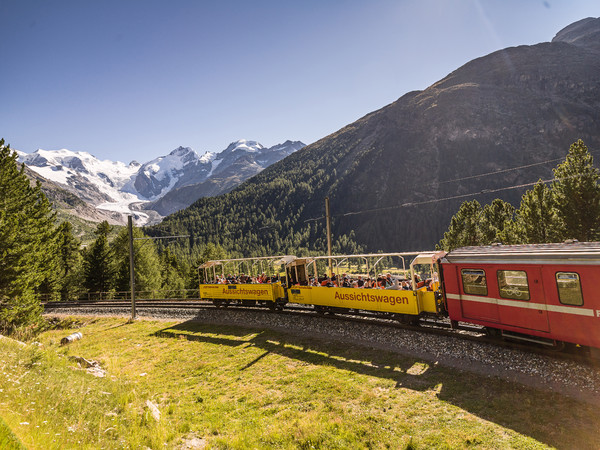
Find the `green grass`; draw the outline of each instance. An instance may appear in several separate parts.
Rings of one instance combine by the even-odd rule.
[[[4,422],[0,416],[0,449],[7,450],[21,450],[25,448],[11,430]]]
[[[597,407],[553,393],[544,392],[496,379],[445,368],[421,360],[352,345],[290,336],[272,331],[208,325],[191,322],[138,321],[130,324],[124,319],[80,319],[83,339],[63,348],[57,344],[74,329],[48,331],[38,338],[43,345],[24,348],[6,340],[0,340],[0,415],[27,448],[179,448],[184,440],[199,439],[210,448],[530,448],[600,448],[600,414]],[[107,371],[106,378],[97,378],[80,369],[70,355],[98,361]],[[145,402],[152,401],[161,411],[160,421],[155,420]]]

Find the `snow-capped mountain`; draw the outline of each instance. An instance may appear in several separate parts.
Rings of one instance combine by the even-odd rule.
[[[231,144],[223,151],[213,156],[210,171],[204,179],[200,178],[194,183],[180,183],[167,193],[156,200],[143,206],[146,210],[150,209],[164,216],[189,206],[201,197],[214,196],[228,192],[233,189],[247,179],[255,175],[270,165],[282,159],[305,146],[301,141],[290,141],[267,148],[255,141],[241,140]]]
[[[188,196],[191,201],[176,201],[171,205],[168,198],[164,199],[169,193],[183,188],[217,180],[215,185],[221,185],[220,179],[235,170],[240,175],[236,181],[236,185],[275,162],[306,145],[298,141],[289,141],[267,149],[256,141],[240,140],[231,144],[221,153],[205,152],[201,157],[189,147],[180,147],[165,156],[159,157],[141,165],[134,161],[128,164],[106,160],[102,161],[87,152],[76,152],[65,149],[50,151],[40,149],[30,154],[19,152],[19,161],[24,163],[31,169],[43,177],[57,183],[87,202],[100,209],[134,215],[138,224],[158,221],[153,206],[159,200],[162,214],[174,212],[187,206],[204,194],[200,193],[196,198]],[[217,189],[211,195],[216,195],[224,191]],[[228,185],[225,191],[233,187]]]
[[[132,182],[125,187],[132,192],[136,192],[146,200],[155,200],[169,191],[179,185],[184,185],[197,179],[205,179],[210,174],[211,168],[211,162],[214,157],[214,153],[208,152],[201,157],[193,150],[188,147],[179,147],[171,152],[169,155],[157,158],[142,165],[132,179]]]
[[[123,190],[124,187],[138,171],[140,166],[136,161],[127,165],[121,162],[115,162],[107,160],[103,161],[86,152],[75,152],[65,149],[50,151],[40,149],[31,154],[17,152],[19,156],[19,162],[23,162],[34,171],[45,178],[69,188],[85,201],[95,203],[102,201],[138,200],[137,195]]]

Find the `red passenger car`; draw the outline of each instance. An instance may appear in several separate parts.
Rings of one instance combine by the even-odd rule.
[[[600,347],[600,243],[575,243],[527,245],[496,245],[480,247],[466,247],[451,251],[441,259],[444,291],[449,316],[451,320],[479,324],[487,327],[489,331],[513,338],[559,346],[566,342],[594,348],[593,352],[597,355]]]

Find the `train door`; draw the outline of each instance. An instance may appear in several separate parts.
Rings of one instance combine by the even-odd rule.
[[[543,288],[541,267],[537,266],[519,268],[511,267],[511,270],[498,269],[495,274],[497,279],[499,296],[498,301],[501,324],[533,330],[548,332],[549,326],[546,301]]]
[[[299,285],[304,286],[308,285],[308,277],[306,265],[306,260],[296,260],[287,266],[287,271],[291,286],[295,285]]]

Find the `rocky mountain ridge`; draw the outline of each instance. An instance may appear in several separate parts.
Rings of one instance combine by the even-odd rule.
[[[189,147],[179,147],[166,155],[141,164],[134,161],[128,164],[106,160],[102,161],[85,152],[74,152],[66,149],[50,151],[40,149],[31,154],[18,152],[20,161],[41,177],[51,181],[98,210],[97,214],[86,213],[86,217],[99,217],[102,221],[108,214],[112,222],[126,223],[125,214],[134,214],[137,224],[154,223],[160,220],[161,214],[153,208],[153,202],[160,200],[160,211],[164,215],[189,205],[203,195],[216,195],[227,191],[282,158],[304,146],[300,141],[289,141],[267,149],[256,141],[238,140],[219,153],[207,152],[200,156]],[[188,193],[185,200],[176,195],[165,198],[171,191],[185,188]],[[208,182],[213,188],[209,192],[194,187]]]

